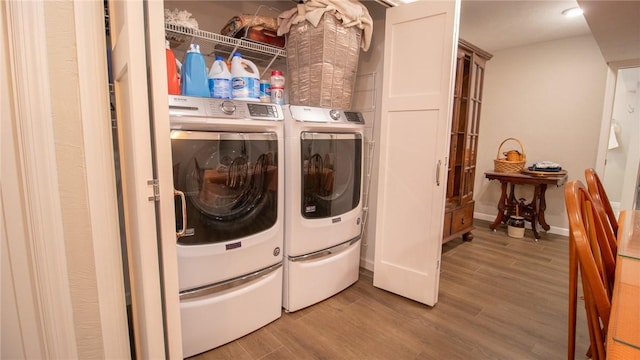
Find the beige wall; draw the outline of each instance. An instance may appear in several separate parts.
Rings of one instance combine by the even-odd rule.
[[[514,136],[524,144],[528,165],[545,160],[557,162],[568,171],[570,180],[577,179],[584,181],[584,169],[595,166],[604,99],[607,66],[592,35],[588,35],[496,51],[487,65],[478,154],[477,173],[475,181],[475,218],[494,219],[496,212],[496,205],[500,195],[500,184],[485,179],[484,172],[493,170],[498,148],[504,139]],[[568,228],[562,188],[548,188],[546,218],[552,232],[565,233]],[[516,189],[516,196],[531,199],[532,189]]]

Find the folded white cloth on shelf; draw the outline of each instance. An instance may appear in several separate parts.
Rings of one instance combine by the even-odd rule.
[[[176,8],[172,11],[165,8],[165,23],[180,26],[197,30],[198,28],[198,22],[193,18],[191,13],[185,10],[180,10]]]
[[[342,25],[346,27],[356,26],[363,30],[363,34],[361,44],[361,48],[366,52],[370,45],[373,28],[373,21],[366,7],[357,0],[308,0],[308,1],[282,13],[278,17],[279,28],[278,29],[278,36],[283,35],[288,33],[292,25],[297,24],[305,20],[310,22],[315,27],[318,25],[323,15],[327,12],[333,15],[338,19],[342,21]]]

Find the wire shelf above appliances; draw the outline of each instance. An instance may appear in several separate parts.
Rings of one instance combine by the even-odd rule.
[[[238,39],[202,30],[189,28],[173,24],[165,23],[165,29],[166,39],[170,41],[171,49],[177,54],[184,55],[188,49],[191,43],[197,43],[200,48],[200,52],[206,57],[213,59],[216,55],[225,57],[230,60],[234,52],[238,51],[242,53],[242,57],[250,60],[262,67],[267,71],[275,61],[286,58],[286,49],[245,39]]]

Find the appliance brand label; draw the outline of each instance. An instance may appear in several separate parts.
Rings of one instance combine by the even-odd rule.
[[[241,246],[241,242],[237,242],[235,243],[226,244],[225,246],[226,250],[230,250],[238,248],[242,247]]]
[[[340,217],[332,219],[332,223],[335,223],[333,224],[340,222],[341,222],[341,218]]]
[[[305,212],[307,213],[311,213],[316,211],[316,206],[314,205],[310,205],[312,206],[306,206],[305,208]]]

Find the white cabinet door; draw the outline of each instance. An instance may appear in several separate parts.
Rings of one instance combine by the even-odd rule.
[[[433,306],[437,302],[446,181],[446,170],[452,98],[452,90],[459,12],[459,1],[419,1],[414,3],[387,9],[386,18],[380,151],[375,254],[374,285],[422,303]]]
[[[119,157],[122,179],[123,199],[131,291],[131,296],[136,357],[142,359],[182,358],[177,277],[177,260],[176,256],[170,145],[168,118],[166,71],[164,48],[163,2],[109,1],[110,31],[112,54],[112,66],[118,129]],[[157,179],[159,199],[156,201],[153,179]]]

